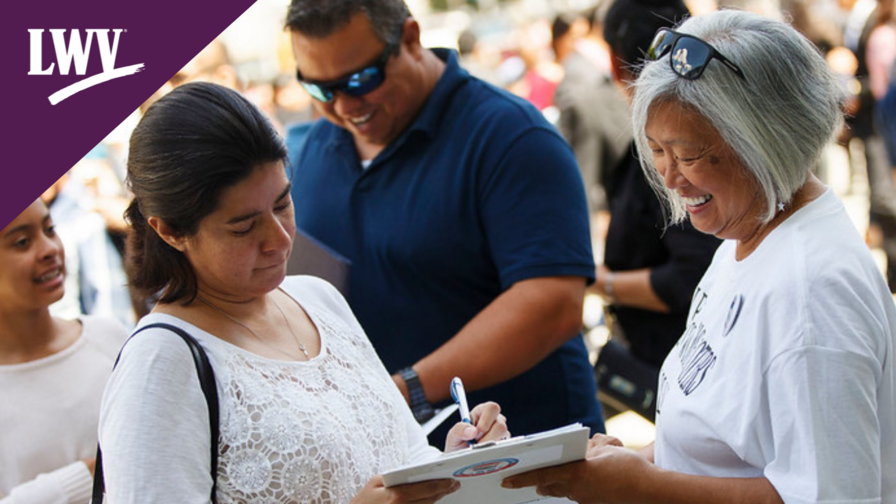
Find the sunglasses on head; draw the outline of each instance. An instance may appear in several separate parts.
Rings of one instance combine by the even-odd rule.
[[[386,78],[385,67],[391,57],[398,53],[399,43],[389,43],[378,58],[370,65],[341,78],[335,80],[324,82],[305,80],[297,69],[296,76],[302,87],[316,100],[327,103],[334,99],[334,93],[338,91],[350,96],[357,97],[370,93],[381,85]]]
[[[657,32],[647,52],[647,59],[656,60],[670,52],[670,66],[674,72],[685,79],[694,80],[701,76],[710,60],[715,58],[724,64],[742,79],[746,80],[744,75],[740,68],[728,59],[708,43],[703,40],[691,35],[679,33],[667,28],[661,28]]]

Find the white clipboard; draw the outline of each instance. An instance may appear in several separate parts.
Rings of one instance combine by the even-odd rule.
[[[440,500],[439,504],[519,504],[537,501],[541,504],[571,502],[566,499],[545,498],[537,494],[534,487],[519,489],[501,488],[501,481],[506,477],[536,469],[568,463],[585,459],[590,429],[577,423],[568,426],[536,434],[516,437],[500,441],[486,443],[443,455],[434,460],[402,467],[382,474],[386,487],[435,479],[451,478],[461,482],[461,488]]]

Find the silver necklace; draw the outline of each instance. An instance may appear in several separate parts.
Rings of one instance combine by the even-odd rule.
[[[292,355],[272,345],[259,336],[246,324],[232,316],[222,309],[197,294],[196,298],[205,305],[220,313],[247,331],[260,342],[271,348],[276,350],[281,353],[292,356]],[[306,360],[310,360],[310,356],[303,342],[301,342],[293,330],[288,319],[276,300],[272,298],[273,303],[284,319],[292,336]]]

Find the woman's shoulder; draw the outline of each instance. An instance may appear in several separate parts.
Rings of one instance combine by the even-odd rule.
[[[281,284],[281,288],[288,294],[295,299],[302,305],[308,304],[315,306],[333,307],[344,305],[345,301],[341,293],[330,283],[325,280],[315,276],[309,275],[297,275],[295,276],[287,276]]]
[[[183,339],[168,326],[173,326],[185,332],[194,338],[207,350],[208,341],[215,339],[181,319],[171,315],[160,313],[150,313],[140,320],[121,351],[121,363],[126,368],[141,369],[140,373],[155,373],[164,374],[174,372],[173,370],[184,371],[188,374],[193,368],[193,357]]]

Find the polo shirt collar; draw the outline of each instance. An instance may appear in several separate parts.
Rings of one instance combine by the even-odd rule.
[[[416,130],[428,133],[431,137],[435,137],[438,131],[438,126],[450,102],[451,97],[456,89],[470,80],[470,74],[459,66],[457,53],[449,49],[434,48],[430,50],[440,59],[445,62],[446,66],[442,75],[436,84],[416,119],[402,135],[397,140],[401,139],[408,133]]]

